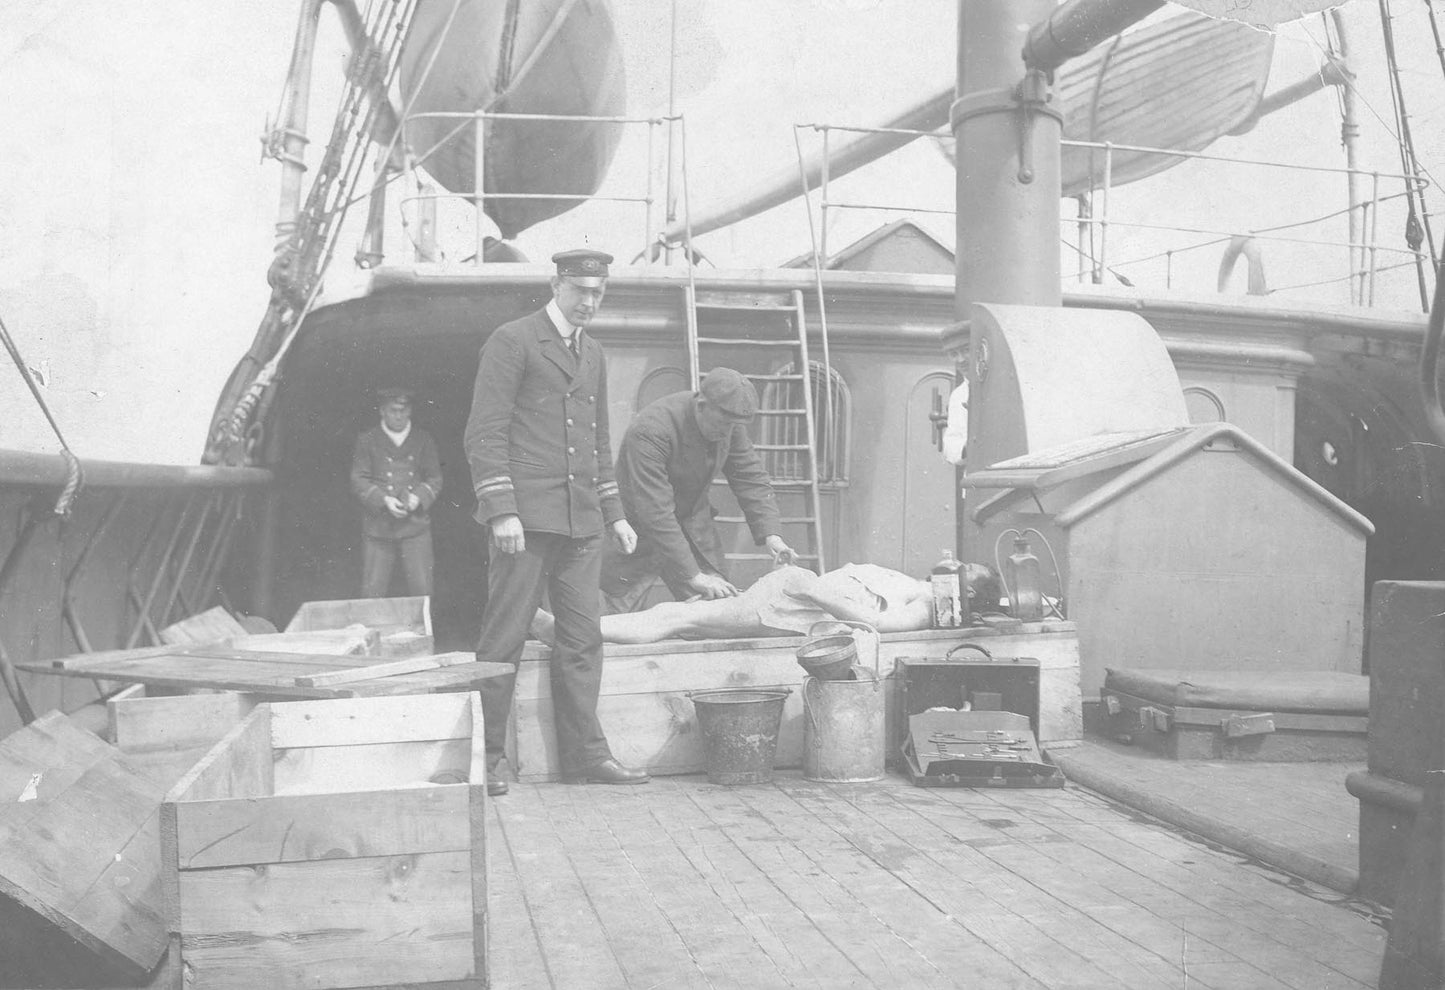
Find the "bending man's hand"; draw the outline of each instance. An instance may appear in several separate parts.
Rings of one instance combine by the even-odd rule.
[[[502,553],[512,554],[521,553],[525,548],[524,530],[519,515],[512,514],[497,517],[490,522],[493,546]]]
[[[739,592],[735,586],[719,575],[708,573],[699,573],[687,582],[687,586],[698,594],[703,599],[711,600],[737,596]]]
[[[637,535],[625,518],[612,523],[613,537],[622,553],[630,555],[635,551],[637,544]]]
[[[771,535],[766,538],[765,547],[772,556],[775,565],[793,564],[797,562],[798,556],[797,552],[787,545],[779,535]]]

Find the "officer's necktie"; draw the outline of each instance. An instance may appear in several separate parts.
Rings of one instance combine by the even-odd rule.
[[[569,348],[575,357],[580,357],[580,331],[575,331],[568,339],[568,344]]]

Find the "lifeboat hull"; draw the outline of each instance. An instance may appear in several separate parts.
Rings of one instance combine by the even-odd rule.
[[[625,76],[611,9],[607,0],[461,0],[453,19],[451,0],[431,0],[419,6],[401,63],[400,83],[404,105],[411,104],[405,133],[411,149],[438,184],[455,194],[475,192],[475,125],[458,118],[416,116],[428,113],[469,113],[479,109],[500,113],[611,116],[625,114]],[[484,123],[484,194],[541,194],[586,197],[599,189],[621,136],[622,127],[616,123],[500,120]],[[488,199],[485,209],[505,239],[580,204],[581,199],[498,199]]]

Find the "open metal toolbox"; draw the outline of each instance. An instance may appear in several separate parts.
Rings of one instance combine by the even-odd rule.
[[[958,659],[952,650],[945,659],[900,658],[895,665],[899,768],[918,786],[1063,787],[1064,775],[1039,748],[1037,738],[1040,701],[1038,660],[1030,658],[996,658],[974,644],[964,644],[981,655]]]

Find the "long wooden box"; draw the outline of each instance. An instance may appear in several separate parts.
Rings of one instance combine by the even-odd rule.
[[[1105,687],[1102,695],[1111,735],[1171,759],[1282,762],[1330,761],[1364,761],[1367,753],[1367,716],[1173,706]]]
[[[804,672],[795,657],[803,637],[663,642],[645,645],[607,645],[597,712],[614,754],[623,763],[647,768],[654,774],[698,773],[706,770],[706,756],[688,691],[736,687],[786,687],[793,689],[784,706],[774,762],[779,769],[803,764],[803,706],[800,688]],[[1073,623],[1053,621],[1027,624],[1009,632],[990,629],[936,630],[882,635],[878,663],[884,681],[888,739],[896,739],[893,668],[899,657],[940,658],[961,642],[977,642],[1000,656],[1030,656],[1039,660],[1041,700],[1039,745],[1056,748],[1079,744],[1082,738],[1078,642]],[[528,644],[517,676],[512,726],[509,735],[509,761],[522,781],[554,780],[559,776],[547,649],[539,644]],[[872,667],[872,646],[860,643],[859,663]]]
[[[426,987],[479,990],[487,985],[487,894],[484,830],[485,763],[480,702],[474,692],[430,695],[257,704],[167,795],[161,810],[162,869],[171,956],[181,960],[173,990]]]

